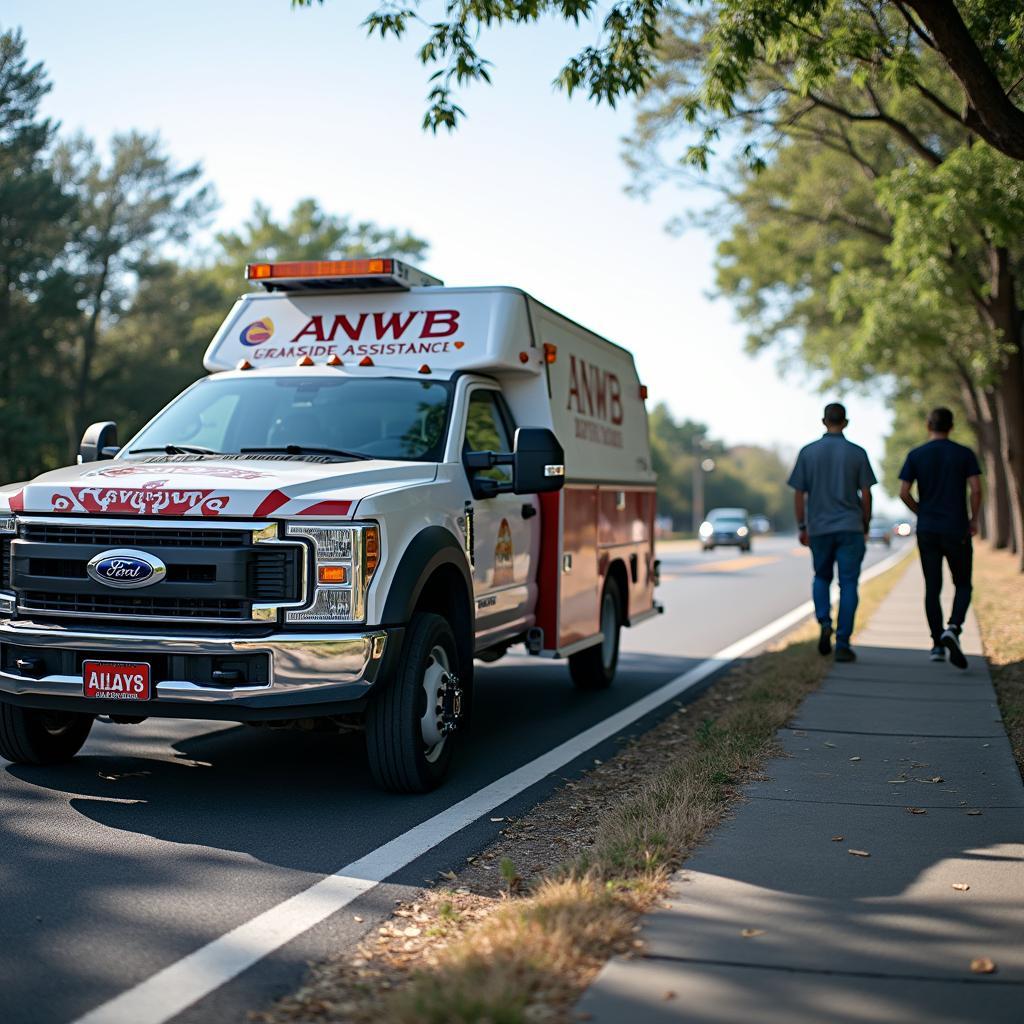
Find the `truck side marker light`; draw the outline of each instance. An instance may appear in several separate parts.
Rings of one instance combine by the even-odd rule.
[[[327,359],[325,365],[332,366],[340,366],[344,365],[343,360],[335,352]]]
[[[519,354],[519,361],[524,364],[528,363],[530,358],[529,354],[525,351],[521,351]]]
[[[645,384],[641,384],[639,390],[640,401],[645,401],[648,397],[648,388]]]
[[[248,370],[253,368],[251,363],[246,359],[243,358],[237,362],[235,369],[239,371],[243,371]]]
[[[342,565],[322,565],[318,567],[318,584],[345,584],[348,580],[348,574],[347,567]]]
[[[367,576],[372,575],[379,563],[380,557],[380,536],[378,527],[367,527],[364,531],[364,548]]]
[[[310,356],[306,355],[300,358],[295,365],[302,367],[310,366],[314,365],[314,360]]]
[[[557,345],[550,343],[544,343],[543,347],[544,353],[544,359],[546,363],[551,364],[555,363],[557,359]]]
[[[362,367],[371,367],[375,365],[371,357],[367,355],[363,357],[360,361],[358,365]]]
[[[422,364],[418,371],[419,374],[429,374],[432,372],[428,364]]]

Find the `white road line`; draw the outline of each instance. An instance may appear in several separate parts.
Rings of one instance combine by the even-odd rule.
[[[713,673],[801,621],[813,611],[812,602],[807,602],[741,639],[637,701],[369,853],[200,948],[77,1019],[73,1024],[163,1024],[271,953],[340,910],[390,876],[473,822],[665,703],[699,684]],[[878,576],[907,555],[910,545],[863,572],[862,582]]]

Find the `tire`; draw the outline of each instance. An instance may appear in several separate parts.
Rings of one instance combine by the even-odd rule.
[[[92,715],[22,708],[0,702],[0,756],[16,764],[47,765],[64,763],[72,759],[84,744],[90,732],[94,719]]]
[[[447,773],[457,739],[456,731],[462,716],[464,700],[458,682],[459,664],[455,637],[447,619],[432,613],[415,613],[407,630],[400,666],[394,676],[383,685],[373,697],[366,714],[366,742],[370,770],[377,785],[386,790],[401,793],[425,793],[439,785]],[[428,689],[432,691],[434,707],[428,716]]]
[[[581,690],[602,690],[608,688],[613,682],[617,666],[623,617],[623,602],[618,584],[613,578],[608,578],[602,593],[601,604],[601,630],[606,636],[601,643],[569,656],[569,670],[574,685]],[[611,622],[611,628],[606,627]]]

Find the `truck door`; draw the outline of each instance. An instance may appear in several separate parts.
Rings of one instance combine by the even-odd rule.
[[[478,648],[532,626],[537,594],[536,574],[540,534],[539,502],[536,496],[504,493],[485,498],[473,498],[474,567],[473,572]],[[500,390],[485,386],[474,386],[469,393],[463,451],[512,451],[515,425]],[[503,482],[512,483],[512,467],[500,466],[476,473]]]

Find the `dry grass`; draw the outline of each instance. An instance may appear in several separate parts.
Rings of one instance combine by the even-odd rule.
[[[630,955],[636,942],[637,919],[663,892],[669,875],[729,812],[743,783],[756,776],[776,750],[775,736],[805,697],[819,685],[832,663],[816,653],[817,626],[808,622],[759,655],[737,665],[696,701],[678,710],[578,781],[570,782],[523,818],[505,828],[503,836],[439,889],[424,893],[420,902],[399,907],[390,921],[356,951],[315,968],[302,989],[259,1018],[268,1022],[367,1022],[387,1020],[392,1024],[531,1024],[566,1020],[578,995],[612,954]],[[860,621],[865,622],[902,572],[901,567],[863,587]]]
[[[1024,576],[1018,571],[1015,557],[979,545],[976,550],[974,574],[974,606],[981,628],[985,653],[990,667],[1005,725],[1007,729],[1018,765],[1024,774]]]

